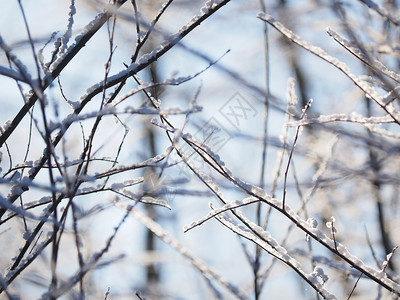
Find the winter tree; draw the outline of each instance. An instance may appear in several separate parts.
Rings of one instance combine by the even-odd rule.
[[[3,3],[0,20],[0,95],[2,106],[0,112],[0,299],[381,299],[397,299],[400,295],[398,246],[400,169],[399,54],[400,13],[397,1],[326,1],[322,0],[292,1],[176,0],[160,1],[112,0],[28,1],[16,0]]]

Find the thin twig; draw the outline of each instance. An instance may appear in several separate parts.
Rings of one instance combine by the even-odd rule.
[[[303,128],[300,126],[296,127],[296,131],[293,143],[290,151],[289,156],[284,175],[283,195],[282,200],[282,209],[285,210],[285,205],[287,189],[287,181],[288,173],[292,158],[297,141],[298,137],[299,137],[300,131]],[[300,119],[304,118],[306,114],[307,110],[308,110],[312,103],[312,99],[310,99],[303,110],[302,114],[300,117]]]
[[[350,299],[352,295],[355,290],[357,285],[363,274],[362,272],[361,272],[354,285],[347,299],[348,300]]]

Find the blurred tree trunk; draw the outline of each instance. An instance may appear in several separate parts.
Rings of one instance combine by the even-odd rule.
[[[147,290],[151,291],[151,294],[157,294],[157,288],[160,284],[160,266],[155,263],[150,261],[146,266],[146,286]],[[144,124],[146,133],[146,145],[145,149],[149,149],[148,157],[153,157],[157,155],[157,140],[155,131],[155,127],[151,125],[151,123],[146,121]],[[156,249],[156,243],[157,237],[150,230],[146,228],[145,241],[144,243],[145,247],[145,252],[149,254],[155,253]],[[144,177],[151,181],[147,183],[153,191],[157,186],[158,176],[155,168],[148,168]],[[146,69],[148,78],[146,81],[150,80],[155,83],[159,81],[159,72],[156,61],[150,67]],[[157,47],[157,41],[155,36],[152,33],[143,47],[144,53],[148,53]],[[158,1],[152,1],[148,3],[145,3],[146,9],[151,15],[151,20],[160,8]],[[148,216],[158,223],[158,216],[154,205],[145,205],[146,212]],[[161,89],[155,87],[146,91],[153,97],[157,99]],[[144,99],[144,106],[152,107],[151,103],[148,99]]]

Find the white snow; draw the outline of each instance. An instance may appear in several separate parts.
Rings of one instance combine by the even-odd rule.
[[[79,42],[87,33],[92,31],[94,27],[99,25],[101,24],[98,24],[104,15],[104,13],[100,13],[88,24],[83,29],[80,34],[75,37],[75,42],[70,46],[66,49],[63,49],[63,53],[60,53],[55,60],[49,67],[49,71],[54,71],[58,66],[71,51],[76,47]],[[61,47],[65,48],[67,43],[69,39],[68,34],[68,28],[66,34],[66,36],[65,34],[61,40],[61,38],[57,40],[56,48]],[[70,17],[68,27],[73,25],[73,15],[70,15]],[[70,10],[70,14],[75,13],[75,9],[73,6],[71,9],[72,4],[71,3]]]
[[[183,231],[186,232],[195,227],[200,225],[210,219],[225,211],[233,209],[253,203],[260,201],[257,198],[253,197],[247,197],[241,201],[237,200],[235,201],[229,202],[220,208],[212,210],[205,216],[199,220],[194,222],[193,222],[189,225],[184,226]]]
[[[377,103],[383,107],[385,104],[382,100],[382,96],[375,90],[373,86],[366,81],[352,73],[350,68],[347,65],[347,64],[327,54],[326,51],[319,47],[315,46],[304,40],[299,36],[288,29],[282,24],[278,22],[270,15],[263,12],[259,12],[257,17],[266,22],[267,22],[293,42],[297,44],[313,54],[329,63],[341,71],[356,85],[363,91],[366,97],[370,98]],[[391,113],[397,113],[393,106],[389,105],[385,109]]]
[[[61,44],[59,52],[61,56],[64,52],[66,52],[68,47],[68,43],[72,35],[72,29],[74,21],[74,18],[73,18],[76,12],[75,4],[75,0],[71,0],[71,3],[69,8],[70,10],[68,16],[69,14],[67,29],[61,39]]]
[[[325,283],[328,281],[329,277],[325,274],[323,269],[320,267],[316,266],[314,269],[312,274],[314,274],[316,276],[321,278],[324,284]]]
[[[28,230],[26,231],[25,231],[23,235],[23,239],[28,240],[32,233]]]
[[[124,188],[126,186],[122,183],[114,183],[111,185],[111,189],[113,190],[117,190],[116,191]]]
[[[3,126],[2,125],[2,130],[3,132],[7,130],[11,125],[12,124],[12,120],[7,120]]]
[[[251,228],[251,230],[249,230],[240,225],[235,224],[231,219],[223,215],[218,215],[217,219],[227,227],[234,232],[242,236],[247,239],[251,240],[269,253],[275,257],[280,259],[296,271],[300,275],[304,278],[306,278],[311,285],[326,299],[336,299],[336,297],[325,289],[323,287],[315,278],[314,274],[309,274],[305,273],[301,267],[301,264],[294,258],[290,256],[284,247],[280,246],[278,242],[271,236],[269,232],[264,231],[262,228],[251,222],[242,215],[239,216],[247,226]]]
[[[318,226],[318,221],[314,218],[310,218],[307,220],[307,224],[308,222],[312,228],[317,228]]]

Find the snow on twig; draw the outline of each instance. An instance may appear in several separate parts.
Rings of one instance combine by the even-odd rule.
[[[383,63],[376,59],[370,56],[367,56],[358,49],[350,45],[349,41],[330,28],[327,28],[327,33],[339,43],[343,47],[363,62],[377,71],[382,73],[399,83],[400,83],[400,75],[388,69]]]
[[[295,121],[289,122],[285,125],[289,127],[302,126],[312,124],[321,124],[337,122],[344,122],[360,124],[367,128],[372,132],[391,138],[400,139],[400,133],[392,132],[383,128],[378,127],[377,125],[385,124],[394,123],[393,118],[387,115],[380,117],[366,117],[354,112],[349,115],[343,114],[337,114],[323,115],[313,118],[307,118]]]
[[[271,197],[260,187],[250,184],[237,177],[234,177],[219,157],[214,157],[215,155],[212,151],[199,145],[195,146],[202,148],[203,153],[202,158],[207,160],[206,153],[218,165],[213,168],[243,191],[249,195],[255,197],[269,205],[284,215],[299,228],[305,233],[330,250],[352,266],[386,289],[400,295],[400,285],[387,277],[382,271],[373,268],[367,265],[359,258],[351,254],[345,246],[338,241],[334,241],[320,230],[311,226],[306,220],[304,220],[287,204],[282,209],[282,201]],[[189,167],[225,205],[228,203],[210,176],[201,173],[182,153],[182,158]],[[232,213],[247,226],[250,226],[242,216],[239,210],[233,210]]]
[[[178,240],[173,237],[164,229],[157,223],[137,209],[132,209],[134,210],[130,210],[130,214],[132,215],[144,225],[158,237],[166,243],[176,250],[190,262],[207,280],[213,279],[215,280],[229,290],[233,295],[239,299],[248,299],[247,295],[237,287],[223,278],[210,266],[201,260],[193,256]],[[115,204],[124,210],[128,210],[128,206],[119,201]]]
[[[112,15],[116,9],[116,5],[108,5],[104,13],[99,14],[89,23],[84,27],[80,34],[75,37],[75,41],[72,45],[67,48],[67,44],[70,37],[69,33],[69,28],[73,23],[73,13],[75,13],[75,8],[72,4],[71,10],[69,14],[70,16],[68,25],[67,30],[59,42],[59,47],[63,47],[62,48],[63,52],[59,54],[49,67],[49,70],[52,72],[64,67],[86,43],[104,24]],[[62,49],[58,48],[57,53]]]
[[[292,210],[288,204],[285,205],[285,210],[282,210],[281,205],[281,201],[267,196],[267,193],[258,187],[245,182],[238,178],[232,178],[233,183],[241,188],[249,194],[260,199],[273,207],[282,213],[307,234],[318,242],[332,251],[352,266],[388,290],[400,295],[400,285],[387,277],[382,271],[373,268],[367,265],[360,259],[350,253],[344,245],[337,241],[335,242],[321,231],[317,228],[313,228],[309,223],[301,218],[296,212]]]
[[[291,149],[289,153],[289,156],[284,175],[284,184],[283,189],[282,204],[282,208],[285,209],[287,188],[287,180],[289,168],[291,164],[292,156],[293,158],[294,151],[298,138],[302,132],[303,128],[302,126],[297,126],[296,131]],[[306,113],[309,108],[310,108],[313,101],[313,99],[310,99],[307,103],[302,112],[300,119],[306,117]]]
[[[77,122],[93,118],[100,116],[113,115],[129,114],[148,115],[156,115],[160,116],[169,115],[185,115],[190,113],[194,113],[202,111],[202,106],[194,106],[188,109],[172,108],[155,109],[150,107],[145,107],[137,108],[130,106],[125,107],[120,110],[112,105],[107,105],[100,111],[96,111],[85,114],[81,114],[77,115],[73,113],[69,115],[60,123],[52,123],[49,128],[52,132],[56,129],[61,129],[67,127],[75,122]]]
[[[175,86],[180,85],[186,82],[195,78],[200,75],[213,66],[219,62],[219,60],[223,58],[230,50],[227,50],[221,57],[214,61],[210,63],[207,67],[192,75],[176,78],[170,78],[162,82],[154,83],[152,82],[148,83],[144,83],[140,82],[139,86],[133,89],[120,97],[116,100],[112,102],[114,106],[115,105],[116,105],[123,101],[129,97],[141,91],[143,91],[147,89],[162,86]]]
[[[155,48],[149,53],[142,55],[137,62],[131,64],[127,69],[108,77],[106,82],[102,81],[87,89],[86,94],[81,97],[81,102],[86,103],[94,96],[102,91],[104,86],[108,88],[117,84],[125,80],[129,77],[137,73],[159,58],[167,52],[193,30],[201,24],[201,22],[205,20],[223,6],[227,4],[231,0],[215,0],[213,1],[208,1],[201,11],[201,13],[192,18],[187,24],[183,26],[174,34],[168,36],[159,46]]]
[[[367,123],[368,124],[362,124],[372,132],[376,133],[389,138],[400,139],[400,133],[391,132],[391,131]]]
[[[241,213],[241,211],[234,208],[256,202],[256,199],[263,201],[268,198],[267,204],[274,203],[275,208],[281,208],[281,201],[269,197],[261,188],[254,186],[250,186],[254,197],[250,197],[240,201],[229,202],[223,198],[223,196],[214,182],[211,177],[201,172],[189,161],[188,161],[183,154],[182,157],[191,170],[206,184],[225,205],[215,212],[211,212],[199,221],[193,223],[186,227],[185,225],[184,232],[204,222],[212,217],[216,217],[219,221],[224,222],[225,218],[219,214],[227,210],[233,209],[232,212],[244,225],[235,226],[232,222],[224,223],[225,225],[234,232],[242,236],[251,240],[262,247],[272,255],[281,260],[290,266],[306,280],[307,282],[328,299],[337,299],[332,295],[321,287],[321,285],[312,274],[306,274],[302,271],[298,262],[289,256],[288,255],[286,249],[280,246],[278,242],[270,236],[268,232],[264,231],[261,227],[250,221]],[[215,163],[217,163],[222,170],[223,173],[232,178],[234,178],[227,174],[232,174],[224,165],[225,165],[219,158],[215,157],[214,153],[207,150],[203,149],[210,157],[213,157]],[[245,190],[243,181],[241,181],[242,185],[243,186],[237,185]],[[289,207],[288,208],[290,213],[294,214]],[[257,243],[261,241],[263,242],[261,244]],[[180,151],[179,147],[177,150]]]
[[[5,43],[3,39],[0,34],[0,48],[6,53],[9,58],[17,68],[19,72],[20,78],[21,76],[24,80],[23,81],[29,84],[35,93],[37,97],[41,98],[43,95],[42,91],[39,86],[37,80],[32,79],[31,75],[28,71],[27,68],[18,57],[11,52],[11,48]]]
[[[397,26],[400,26],[400,19],[396,16],[395,16],[390,13],[384,8],[375,3],[374,1],[370,0],[358,0],[363,3],[371,9],[375,11],[384,18],[388,20],[392,23]]]
[[[383,97],[375,90],[375,88],[366,81],[352,73],[350,69],[347,64],[343,62],[338,59],[327,54],[326,51],[319,47],[315,46],[304,40],[299,36],[287,28],[282,24],[274,19],[271,15],[261,12],[256,16],[262,20],[269,23],[271,25],[290,40],[301,47],[313,54],[329,63],[341,71],[357,86],[362,90],[366,97],[370,98],[378,104],[387,114],[391,116],[394,122],[400,125],[400,114],[392,105],[388,105],[383,101]]]
[[[208,220],[226,211],[234,209],[254,203],[259,202],[260,200],[254,197],[248,197],[240,201],[239,200],[230,202],[226,204],[220,208],[216,209],[214,209],[211,211],[205,216],[200,219],[200,220],[193,222],[189,225],[184,226],[183,231],[186,232],[202,224]]]
[[[106,21],[110,18],[117,8],[119,8],[127,0],[120,0],[114,5],[109,5],[104,13],[99,15],[91,22],[87,26],[80,36],[76,39],[74,44],[70,46],[66,52],[55,60],[51,65],[51,73],[46,75],[41,85],[44,91],[61,72],[65,67],[85,45]],[[22,74],[29,82],[34,92],[30,92],[29,98],[19,112],[16,117],[12,120],[11,125],[7,129],[0,137],[0,147],[2,146],[17,127],[21,121],[38,99],[42,97],[41,89],[35,88],[37,86],[33,80],[30,80],[30,76],[23,65],[19,66],[14,59],[14,62]],[[4,45],[2,38],[0,37],[0,47]]]
[[[54,224],[58,226],[62,225],[52,218],[43,219],[45,218],[38,216],[37,216],[27,211],[23,208],[15,206],[8,201],[8,200],[3,197],[0,196],[0,207],[1,207],[8,210],[13,212],[17,215],[25,217],[34,220],[40,221],[44,220],[50,224]],[[0,225],[2,220],[0,218]]]
[[[302,256],[306,258],[310,259],[314,262],[325,265],[330,267],[341,271],[347,275],[345,276],[352,276],[357,277],[361,273],[357,270],[348,266],[348,265],[342,262],[332,259],[328,258],[325,256],[316,255],[312,255],[308,252],[302,249],[297,248],[290,252],[291,253]]]
[[[228,228],[239,235],[251,241],[252,241],[270,254],[283,262],[289,266],[317,291],[324,299],[334,300],[336,297],[323,288],[322,284],[319,282],[315,273],[308,274],[302,269],[300,264],[298,261],[288,254],[287,250],[283,247],[272,237],[270,233],[254,223],[248,220],[242,215],[240,216],[250,225],[250,229],[242,225],[237,225],[229,218],[223,215],[217,215],[215,218]]]
[[[166,158],[169,154],[169,148],[167,148],[165,152],[161,154],[155,156],[139,163],[137,163],[130,165],[119,165],[111,168],[105,171],[96,173],[95,178],[99,179],[105,177],[113,175],[127,171],[145,167],[155,167],[159,166],[159,162]]]
[[[71,3],[69,8],[70,10],[68,16],[69,14],[67,29],[61,39],[61,43],[59,52],[61,56],[67,49],[69,40],[71,38],[72,34],[72,28],[74,21],[74,16],[76,12],[75,1],[76,0],[71,0]]]
[[[349,115],[343,114],[338,114],[322,115],[315,118],[304,118],[300,120],[296,121],[287,122],[287,126],[290,127],[300,126],[312,124],[317,124],[335,122],[350,122],[362,124],[376,124],[389,123],[393,123],[393,119],[389,116],[375,117],[366,117],[354,112]]]

